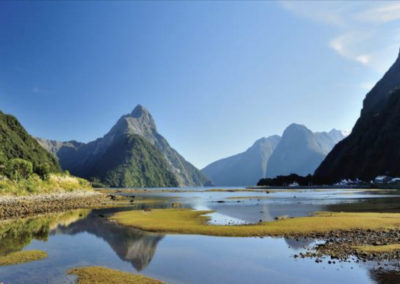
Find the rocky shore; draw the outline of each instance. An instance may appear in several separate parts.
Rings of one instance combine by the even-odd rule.
[[[49,213],[75,209],[93,208],[104,207],[110,205],[110,198],[106,195],[98,192],[82,191],[76,191],[78,192],[46,194],[42,195],[18,196],[0,196],[0,219],[4,219],[11,218],[29,216],[39,214]]]
[[[294,255],[295,258],[301,258],[310,257],[315,258],[315,262],[322,262],[322,257],[330,257],[328,263],[332,264],[343,261],[348,262],[356,262],[396,260],[400,259],[400,248],[390,249],[391,246],[397,246],[400,242],[400,229],[389,229],[377,231],[373,230],[362,230],[356,229],[348,231],[334,231],[325,233],[311,234],[304,236],[299,236],[291,238],[299,242],[312,239],[315,241],[315,245],[307,248],[305,252]]]

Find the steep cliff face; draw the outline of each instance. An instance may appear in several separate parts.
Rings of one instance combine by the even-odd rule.
[[[276,135],[266,138],[262,138],[258,140],[248,149],[244,152],[224,159],[219,160],[207,166],[202,170],[212,181],[216,186],[245,186],[254,185],[261,177],[265,177],[268,166],[268,161],[276,146],[279,143],[280,137]]]
[[[344,178],[359,178],[363,180],[369,180],[380,174],[386,174],[394,176],[400,176],[400,168],[397,163],[400,155],[400,132],[400,110],[399,99],[400,73],[400,55],[389,70],[367,95],[364,101],[360,117],[356,123],[350,135],[345,139],[337,144],[315,172],[315,177],[325,182],[334,182]]]

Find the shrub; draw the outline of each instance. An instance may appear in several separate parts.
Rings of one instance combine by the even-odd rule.
[[[39,165],[38,165],[35,170],[35,173],[39,175],[43,180],[47,180],[49,177],[50,171],[51,173],[51,168],[49,164],[48,163],[44,163]]]
[[[11,179],[15,181],[18,181],[22,179],[26,179],[31,175],[33,171],[33,167],[32,163],[23,159],[16,158],[18,159],[12,159],[7,162],[5,170],[6,170],[6,175]]]
[[[40,188],[42,181],[40,177],[36,174],[34,173],[27,179],[25,183],[26,185],[26,189],[31,193],[37,192],[41,189]]]

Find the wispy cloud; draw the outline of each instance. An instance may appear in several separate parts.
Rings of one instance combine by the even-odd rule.
[[[294,14],[316,22],[331,26],[336,29],[336,33],[328,43],[329,47],[336,51],[339,55],[380,72],[386,70],[393,61],[393,56],[398,50],[400,46],[400,3],[380,1],[370,2],[363,1],[357,2],[344,2],[338,1],[324,2],[308,1],[310,2],[283,1],[280,5]]]

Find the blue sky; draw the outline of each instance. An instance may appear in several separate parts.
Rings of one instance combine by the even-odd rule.
[[[0,109],[17,117],[32,135],[59,140],[89,141],[104,135],[121,115],[129,112],[139,103],[147,107],[155,119],[159,130],[184,157],[200,168],[217,159],[243,151],[260,137],[281,133],[292,122],[302,123],[314,131],[337,129],[350,130],[358,117],[365,94],[397,57],[400,45],[400,4],[396,2],[317,2],[271,2],[210,2],[106,1],[34,2],[2,2],[0,8]]]

